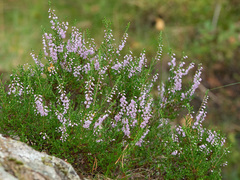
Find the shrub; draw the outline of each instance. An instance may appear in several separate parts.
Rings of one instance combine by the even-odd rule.
[[[195,114],[190,103],[201,80],[201,65],[196,71],[192,81],[187,86],[182,83],[183,76],[187,76],[196,64],[192,63],[186,67],[184,60],[188,57],[184,55],[180,62],[176,61],[175,54],[169,51],[171,59],[169,63],[169,77],[166,82],[158,80],[159,76],[154,67],[162,58],[162,36],[159,37],[159,47],[156,55],[149,66],[144,49],[138,58],[131,51],[124,55],[123,50],[128,36],[127,27],[120,44],[116,46],[109,22],[105,20],[106,31],[102,44],[98,47],[88,33],[83,33],[73,26],[69,37],[68,32],[68,22],[60,22],[52,9],[49,10],[52,33],[43,32],[43,51],[38,54],[30,53],[36,65],[23,65],[13,72],[7,91],[4,87],[1,83],[1,111],[0,132],[12,136],[18,136],[20,140],[27,143],[39,151],[45,151],[50,154],[65,159],[72,164],[79,173],[88,174],[103,174],[109,177],[136,177],[176,179],[190,179],[203,178],[218,179],[221,175],[221,167],[226,164],[224,160],[228,152],[228,148],[224,146],[225,138],[218,132],[201,127],[206,115],[207,93],[204,99],[199,111]],[[186,123],[174,126],[172,122],[185,110]],[[156,97],[151,94],[156,86],[158,94]]]

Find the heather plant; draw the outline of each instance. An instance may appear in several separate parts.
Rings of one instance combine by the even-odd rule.
[[[68,22],[61,22],[55,14],[55,10],[49,9],[49,15],[52,32],[48,33],[43,29],[42,39],[43,49],[37,56],[33,51],[31,55],[36,64],[32,65],[26,64],[13,71],[7,90],[2,82],[1,87],[1,99],[0,103],[1,109],[0,132],[13,137],[16,136],[36,149],[64,159],[75,167],[76,171],[84,175],[89,174],[103,174],[109,177],[121,178],[128,177],[137,177],[175,179],[219,179],[221,175],[221,169],[226,163],[225,158],[229,151],[225,145],[225,139],[219,132],[205,128],[201,125],[206,116],[207,93],[198,112],[194,112],[190,103],[201,81],[201,65],[197,68],[192,81],[187,86],[182,82],[184,76],[191,75],[190,73],[196,65],[191,62],[187,67],[185,63],[186,55],[178,62],[170,49],[169,77],[166,81],[160,80],[159,72],[155,69],[156,64],[160,61],[163,53],[162,36],[159,37],[159,44],[156,56],[149,62],[146,57],[144,49],[138,58],[130,51],[124,55],[123,50],[128,36],[127,31],[128,25],[119,46],[115,42],[111,28],[111,23],[106,20],[104,22],[106,28],[103,42],[98,47],[90,36],[88,32],[82,32],[77,28],[73,26],[70,32]],[[185,117],[186,123],[174,125],[173,121],[181,116]],[[153,89],[157,89],[158,95],[153,97]]]

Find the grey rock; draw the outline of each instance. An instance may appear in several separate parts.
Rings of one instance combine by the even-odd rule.
[[[14,140],[10,138],[5,138],[0,133],[0,180],[16,180],[20,179],[29,180],[80,180],[80,178],[70,164],[60,159],[53,156],[50,156],[43,152],[39,152],[35,150],[27,145],[19,141]]]

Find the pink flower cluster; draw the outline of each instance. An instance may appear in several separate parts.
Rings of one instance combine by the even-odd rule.
[[[89,128],[92,123],[93,119],[95,115],[95,113],[90,112],[86,117],[85,121],[84,119],[84,123],[83,127],[87,129]]]
[[[126,33],[125,32],[121,41],[121,44],[119,45],[117,50],[116,52],[120,57],[120,53],[125,46],[127,38],[128,38],[128,34]]]
[[[194,129],[199,128],[197,127],[202,127],[202,123],[205,119],[207,113],[206,110],[206,106],[208,98],[208,96],[207,96],[203,99],[202,106],[201,105],[200,109],[196,117],[196,119],[192,127]]]
[[[91,78],[90,80],[85,82],[86,83],[85,88],[86,89],[85,94],[85,99],[84,104],[85,104],[87,109],[90,108],[91,103],[92,105],[93,99],[94,83],[91,81],[94,81],[94,79],[92,80]]]
[[[197,136],[191,136],[187,135],[187,129],[183,128],[181,127],[183,126],[176,126],[175,129],[175,133],[172,133],[172,138],[173,142],[180,143],[182,142],[181,138],[186,138],[190,139],[191,142],[196,142],[196,139],[193,139],[197,137],[198,144],[197,147],[198,151],[205,152],[203,153],[209,154],[211,153],[214,146],[218,146],[219,144],[223,146],[225,142],[225,138],[222,138],[218,133],[217,135],[216,131],[208,130],[202,127],[202,123],[204,120],[206,116],[206,107],[208,96],[205,96],[199,111],[196,116],[194,122],[189,122],[194,124],[191,127],[193,131],[197,133]],[[175,150],[172,154],[172,155],[176,155],[181,153],[181,151]],[[186,116],[190,116],[193,121],[193,116],[190,114]],[[194,147],[197,144],[195,143]],[[229,152],[224,152],[227,153]]]
[[[182,82],[183,76],[185,76],[189,74],[190,70],[194,68],[195,63],[190,63],[190,65],[186,68],[184,68],[185,62],[183,61],[178,65],[177,66],[176,59],[174,52],[171,56],[171,60],[168,64],[170,67],[171,76],[168,79],[168,88],[166,92],[165,87],[166,86],[163,82],[161,86],[158,86],[158,94],[160,95],[161,99],[160,105],[163,109],[167,104],[171,104],[174,103],[175,97],[181,96],[181,102],[185,99],[187,99],[191,98],[194,94],[200,83],[202,79],[200,78],[202,69],[202,67],[199,68],[196,72],[194,76],[192,85],[191,86],[188,90],[183,90],[182,86]],[[187,59],[187,56],[184,56],[183,59]]]
[[[23,84],[20,80],[20,78],[16,75],[15,75],[12,80],[8,87],[9,89],[8,95],[13,94],[16,96],[17,95],[21,96],[23,94],[24,90]],[[11,77],[14,75],[10,75]]]
[[[144,134],[143,134],[135,145],[139,146],[140,148],[142,145],[144,137],[145,138],[149,131],[149,130],[148,128]]]
[[[40,95],[34,95],[35,99],[36,109],[35,111],[36,113],[41,115],[42,116],[47,116],[49,111],[47,106],[44,106],[42,102],[43,102],[42,96]]]
[[[37,65],[41,67],[45,67],[44,66],[40,61],[39,63],[38,56],[33,53],[30,53],[30,54]]]
[[[54,10],[49,9],[49,18],[52,19],[50,22],[52,24],[51,28],[56,31],[57,31],[57,32],[63,40],[66,36],[66,32],[68,28],[68,22],[65,22],[59,23],[58,18],[54,12],[56,11]]]
[[[67,53],[78,53],[81,58],[86,59],[88,55],[92,55],[94,54],[96,50],[95,48],[95,44],[93,40],[92,41],[89,45],[90,46],[88,49],[87,44],[87,43],[83,37],[82,33],[75,27],[72,28],[71,39],[70,38],[67,42],[66,49],[67,49]]]
[[[72,126],[70,127],[77,126],[79,125],[75,123],[72,123],[70,119],[66,117],[68,116],[69,103],[70,101],[67,96],[63,86],[61,83],[57,88],[60,95],[60,97],[57,102],[59,106],[57,110],[55,110],[55,115],[56,115],[58,119],[61,124],[61,125],[58,130],[62,133],[62,137],[61,135],[60,140],[65,141],[69,135],[67,133],[67,127]]]

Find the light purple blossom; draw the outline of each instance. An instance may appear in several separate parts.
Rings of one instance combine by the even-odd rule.
[[[141,147],[143,142],[144,142],[143,139],[145,138],[149,131],[149,130],[148,128],[144,134],[143,134],[135,145]]]
[[[221,146],[223,146],[225,144],[226,140],[226,138],[222,138],[221,142]]]
[[[116,122],[120,121],[121,117],[122,117],[120,113],[116,115],[115,116],[114,118]]]
[[[153,77],[152,82],[156,82],[156,81],[158,78],[159,74],[157,72]]]
[[[159,42],[158,49],[155,59],[156,61],[160,61],[162,56],[163,50],[163,45],[160,43]]]
[[[192,96],[193,96],[193,95],[195,91],[198,87],[199,86],[202,79],[200,78],[201,74],[202,67],[200,67],[196,73],[195,73],[193,81],[193,84],[191,88],[187,93],[187,95]]]
[[[171,67],[170,70],[171,71],[175,68],[176,64],[176,58],[174,52],[171,56],[171,62],[170,62],[167,64]]]
[[[111,68],[118,71],[122,66],[122,64],[118,62],[119,63],[117,63],[113,66]]]
[[[62,134],[60,138],[60,139],[62,142],[66,141],[66,140],[69,135],[69,134],[66,133],[67,129],[66,128],[66,124],[61,124],[63,125],[59,127],[59,132],[63,133]]]
[[[84,123],[83,127],[87,129],[89,128],[92,123],[95,113],[91,113],[89,114],[88,114],[84,122]]]
[[[120,55],[119,53],[121,52],[125,45],[128,35],[127,33],[124,33],[123,37],[121,41],[121,43],[118,48],[116,52],[116,53]]]
[[[49,18],[52,19],[50,22],[52,24],[51,28],[54,30],[56,30],[59,36],[63,39],[66,37],[66,31],[68,28],[68,22],[65,22],[59,23],[58,18],[54,12],[56,11],[54,10],[49,9]]]
[[[127,115],[131,117],[133,119],[135,119],[137,115],[136,112],[137,114],[137,106],[136,102],[132,99],[130,103],[127,107],[126,110],[127,108]]]
[[[130,138],[130,132],[129,123],[127,118],[123,118],[122,122],[123,124],[122,130],[126,136]]]
[[[227,161],[221,165],[224,166],[222,167],[227,166],[228,162]]]
[[[93,93],[94,89],[93,87],[95,86],[93,82],[91,82],[95,80],[94,79],[92,80],[91,78],[90,80],[85,82],[86,83],[85,88],[86,89],[85,92],[85,99],[84,103],[86,106],[86,108],[90,108],[91,103],[92,105],[93,99]]]
[[[42,135],[42,137],[44,140],[49,139],[49,137],[46,133],[40,132],[40,135]]]
[[[179,142],[178,136],[176,134],[172,134],[172,138],[173,142]]]
[[[95,66],[95,70],[99,70],[100,66],[98,59],[96,59],[95,61],[94,68]]]
[[[164,95],[165,91],[165,84],[162,82],[161,86],[159,86],[157,87],[158,91],[158,95],[160,96],[161,101],[159,102],[161,102],[160,106],[162,107],[160,108],[164,108],[164,107],[166,103],[167,99]]]
[[[169,123],[169,119],[163,118],[159,120],[161,121],[160,122],[158,127],[157,128],[163,127]]]
[[[81,73],[83,69],[81,65],[77,66],[78,67],[74,66],[74,68],[73,73],[74,77],[78,77],[81,76]]]
[[[66,91],[64,89],[63,84],[60,84],[57,88],[58,90],[59,95],[60,93],[60,97],[58,101],[58,103],[60,99],[61,103],[61,105],[63,106],[62,110],[63,108],[63,114],[66,114],[68,109],[69,109],[69,103],[70,101],[66,95]]]
[[[37,65],[41,67],[45,67],[44,66],[40,61],[39,63],[38,56],[31,52],[30,54]]]
[[[143,118],[143,121],[140,125],[141,128],[145,128],[147,125],[149,121],[152,116],[152,110],[151,106],[152,106],[153,99],[150,99],[150,102],[146,104],[146,105],[142,111],[144,113],[140,116]]]
[[[47,108],[49,107],[45,106],[44,106],[42,102],[43,102],[42,97],[41,95],[34,95],[35,99],[36,109],[35,111],[36,113],[41,115],[42,116],[47,116],[49,111]]]
[[[181,137],[186,137],[186,135],[182,127],[181,126],[177,126],[176,129],[177,134],[183,136]]]
[[[178,151],[176,150],[172,152],[171,155],[175,155],[174,156],[178,154]]]
[[[199,146],[200,150],[200,151],[204,151],[205,148],[206,150],[207,144],[203,144]]]
[[[102,122],[110,115],[106,114],[100,117],[99,118],[97,122],[95,123],[94,128],[95,129],[102,124]]]
[[[142,67],[146,64],[144,63],[147,63],[147,60],[145,55],[145,51],[143,51],[140,55],[140,57],[138,67],[136,67],[136,69],[139,73],[140,72],[142,71]]]
[[[13,78],[12,82],[10,83],[8,87],[9,89],[8,95],[13,94],[15,94],[15,96],[19,95],[20,97],[24,92],[24,88],[23,84],[20,80],[20,79],[16,74]],[[11,76],[13,76],[12,74]]]
[[[211,145],[214,145],[215,141],[218,137],[215,131],[213,131],[213,132],[209,130],[208,133],[209,135],[207,139],[206,137],[206,142],[207,140],[210,144],[211,142]]]
[[[187,67],[189,68],[185,69],[183,67],[185,64],[185,62],[181,62],[178,67],[178,69],[174,71],[175,70],[172,70],[175,75],[173,78],[174,82],[174,85],[171,91],[174,93],[176,92],[174,91],[180,91],[182,88],[182,77],[188,74],[189,70],[193,68],[194,67],[194,63],[192,63]],[[184,97],[183,95],[182,97]]]
[[[203,100],[202,104],[198,113],[196,117],[196,119],[192,127],[194,129],[198,127],[199,125],[201,128],[202,124],[202,123],[205,119],[207,113],[206,109],[207,99],[208,101],[208,96],[206,96]]]

